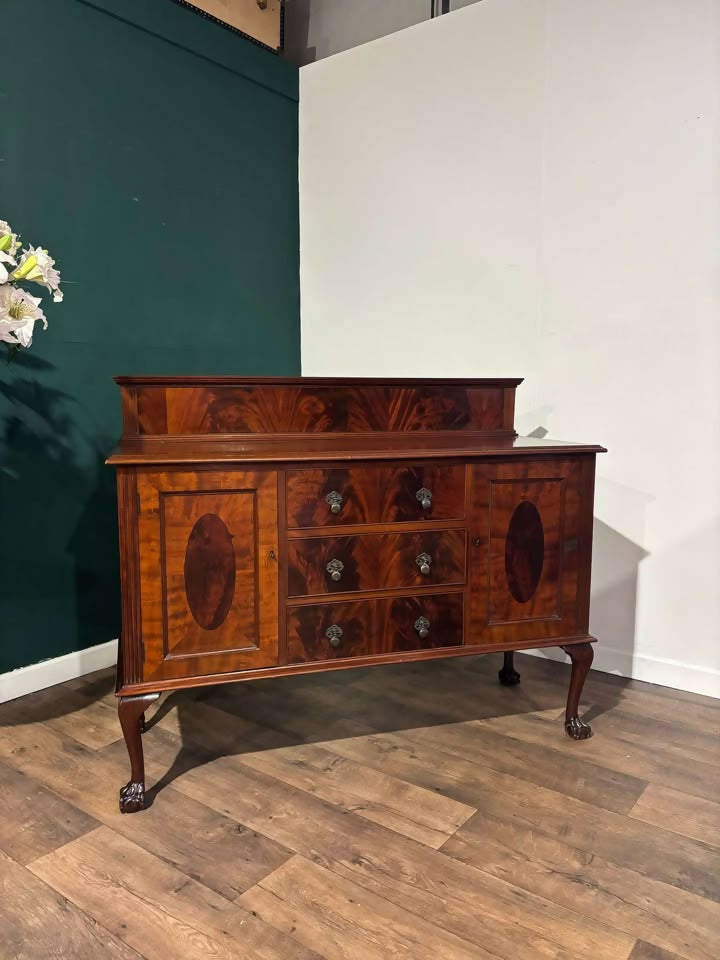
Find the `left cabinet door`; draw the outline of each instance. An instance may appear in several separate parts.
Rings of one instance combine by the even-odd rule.
[[[143,682],[191,678],[278,665],[278,554],[277,473],[272,471],[155,471],[142,469],[137,472],[141,615],[144,650]]]

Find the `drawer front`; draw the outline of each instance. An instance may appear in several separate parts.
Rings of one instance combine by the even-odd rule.
[[[431,530],[400,534],[371,534],[293,539],[289,541],[288,564],[288,593],[290,597],[309,596],[354,591],[420,587],[434,585],[463,585],[465,580],[466,537],[464,529],[441,531]]]
[[[398,652],[460,646],[463,642],[463,593],[418,597],[403,597],[309,605],[289,609],[288,615],[288,663],[294,663],[376,656]]]
[[[462,520],[465,512],[465,466],[435,463],[398,466],[357,467],[324,470],[316,469],[289,471],[287,482],[287,521],[290,529],[356,524],[403,522],[427,520]]]

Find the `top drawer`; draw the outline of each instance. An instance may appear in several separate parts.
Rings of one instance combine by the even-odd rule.
[[[427,520],[463,520],[465,512],[465,466],[439,463],[396,466],[369,466],[329,469],[308,469],[287,471],[287,521],[289,529],[360,524],[407,522]]]

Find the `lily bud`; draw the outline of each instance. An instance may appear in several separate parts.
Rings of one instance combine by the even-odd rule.
[[[28,279],[32,280],[43,275],[37,268],[37,257],[34,253],[23,259],[21,263],[13,273],[11,279],[15,281],[19,280]]]

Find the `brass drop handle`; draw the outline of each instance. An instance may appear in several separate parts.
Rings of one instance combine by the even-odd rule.
[[[416,563],[422,575],[427,576],[431,573],[431,567],[432,559],[430,555],[422,551],[416,558]]]
[[[330,507],[331,513],[336,515],[340,513],[342,507],[343,497],[338,491],[332,491],[326,495],[325,499]]]
[[[336,648],[340,646],[342,635],[343,637],[343,630],[339,625],[333,624],[326,629],[325,634],[329,641],[331,647]]]
[[[344,565],[342,561],[334,558],[329,561],[326,566],[326,570],[332,581],[337,582],[341,580],[342,572],[344,569]]]
[[[421,639],[425,639],[429,636],[430,628],[430,621],[426,617],[422,616],[414,622],[414,627]]]
[[[422,509],[427,510],[431,509],[432,505],[432,492],[428,489],[423,487],[416,492],[416,498],[419,502]]]

